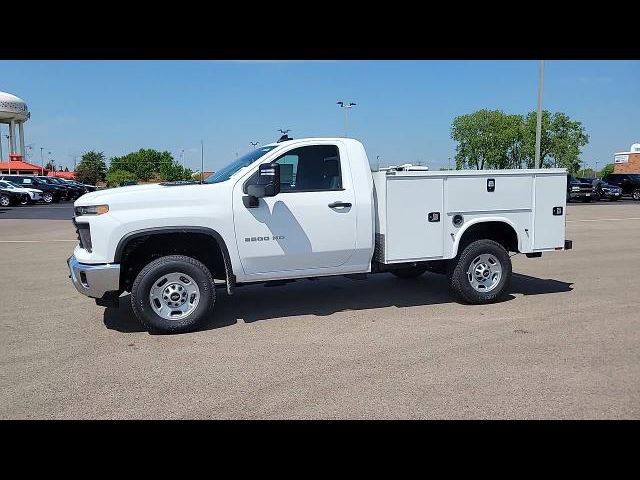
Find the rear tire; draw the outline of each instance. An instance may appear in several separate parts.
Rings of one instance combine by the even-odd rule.
[[[54,199],[52,194],[49,192],[44,192],[42,198],[44,202],[44,203],[48,204],[52,203]]]
[[[501,297],[510,283],[512,272],[511,260],[506,249],[500,244],[492,240],[482,239],[473,242],[467,246],[457,258],[451,261],[448,277],[452,291],[461,299],[471,304],[486,304],[495,302]],[[477,282],[480,277],[481,282]]]
[[[9,195],[4,194],[0,194],[0,206],[3,207],[9,207],[11,204],[11,199],[9,196]]]
[[[412,267],[406,267],[398,269],[391,270],[390,273],[399,278],[404,279],[411,279],[419,277],[427,271],[427,267],[419,266]]]
[[[181,255],[171,255],[156,259],[148,264],[138,273],[131,290],[131,305],[136,316],[148,330],[169,333],[177,333],[191,331],[209,316],[215,302],[215,291],[214,282],[210,272],[204,264],[193,258]]]
[[[640,189],[637,189],[633,191],[632,196],[633,200],[638,201],[640,201]]]

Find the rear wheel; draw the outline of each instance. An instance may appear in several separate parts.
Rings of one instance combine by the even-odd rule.
[[[52,193],[48,192],[44,192],[42,197],[44,202],[48,204],[52,203],[54,199]]]
[[[510,282],[512,271],[511,261],[507,251],[502,245],[492,240],[482,239],[473,242],[467,246],[457,258],[457,260],[452,260],[451,267],[448,276],[451,288],[456,295],[471,304],[481,304],[492,303],[501,297]]]
[[[398,269],[395,269],[390,272],[398,278],[407,279],[417,278],[423,274],[427,271],[427,267],[419,266],[412,267],[406,267]]]
[[[27,205],[31,203],[31,200],[29,196],[27,195],[23,195],[20,199],[19,203],[21,204],[19,205]]]
[[[5,207],[6,207],[10,206],[11,202],[11,200],[9,196],[5,194],[0,194],[0,206]]]
[[[209,315],[215,302],[215,291],[213,279],[207,267],[195,258],[179,255],[171,255],[156,259],[144,267],[137,276],[133,284],[131,294],[131,302],[134,313],[147,329],[171,333],[178,333],[192,330]]]
[[[637,190],[633,191],[632,196],[633,200],[640,201],[640,189],[635,189]]]

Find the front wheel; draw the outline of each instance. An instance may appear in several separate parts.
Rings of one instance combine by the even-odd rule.
[[[635,189],[637,190],[633,191],[632,196],[633,200],[638,201],[640,201],[640,189]]]
[[[458,296],[467,302],[473,304],[483,304],[492,303],[499,299],[509,285],[512,273],[512,265],[508,253],[502,245],[492,240],[482,239],[473,242],[467,246],[457,258],[457,261],[452,259],[452,267],[448,274],[451,289]]]
[[[214,281],[208,268],[201,262],[193,258],[180,255],[171,255],[156,259],[145,266],[136,277],[131,290],[131,302],[133,310],[137,317],[146,328],[169,333],[178,333],[192,330],[209,315],[215,302],[215,294]]]
[[[54,199],[52,194],[49,192],[45,192],[42,197],[44,202],[48,204],[52,203]]]
[[[11,200],[9,196],[5,194],[1,194],[0,197],[0,206],[5,207],[6,207],[10,206],[11,202]]]

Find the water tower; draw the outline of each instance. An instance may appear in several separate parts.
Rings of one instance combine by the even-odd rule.
[[[25,154],[24,129],[24,123],[31,117],[26,104],[20,97],[4,92],[0,92],[0,124],[8,124],[9,128],[9,161],[23,161]],[[19,138],[19,148],[17,147],[16,136],[16,124],[18,128]]]

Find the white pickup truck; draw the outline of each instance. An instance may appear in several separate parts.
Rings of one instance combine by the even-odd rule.
[[[417,277],[427,271],[446,274],[454,293],[469,304],[491,303],[506,291],[512,271],[509,251],[537,258],[545,251],[571,249],[571,242],[565,239],[566,169],[467,171],[426,171],[409,167],[389,168],[372,172],[363,144],[348,138],[285,139],[256,149],[234,161],[200,184],[159,184],[131,186],[88,193],[76,200],[74,222],[80,240],[68,262],[74,287],[103,306],[116,305],[122,292],[129,292],[134,313],[148,329],[171,332],[191,330],[211,315],[216,295],[216,283],[231,295],[239,285],[261,282],[286,282],[302,278],[341,275],[362,277],[366,274],[388,272],[404,279]]]

